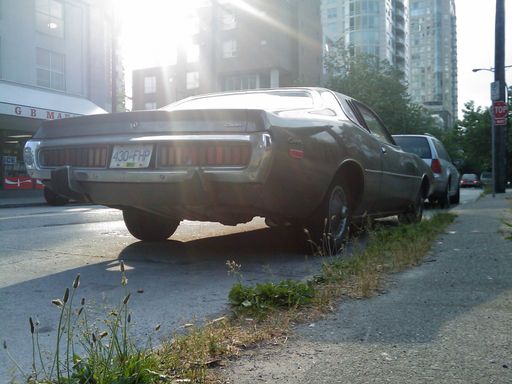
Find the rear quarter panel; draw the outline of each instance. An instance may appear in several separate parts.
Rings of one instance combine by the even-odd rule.
[[[358,207],[367,211],[377,197],[379,184],[380,160],[379,150],[375,144],[369,140],[364,131],[350,122],[331,119],[274,119],[271,123],[271,132],[274,143],[274,154],[272,170],[268,179],[270,194],[264,198],[271,200],[274,206],[282,212],[288,212],[302,218],[308,217],[318,207],[340,168],[345,162],[350,161],[358,164],[363,172],[364,182],[363,194],[357,198],[362,202]],[[303,158],[295,158],[290,155],[290,151],[303,151]],[[376,172],[364,172],[370,168]]]

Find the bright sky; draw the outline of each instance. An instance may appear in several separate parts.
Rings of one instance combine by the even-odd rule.
[[[470,100],[474,100],[476,105],[485,106],[490,106],[490,84],[494,79],[494,73],[487,71],[472,72],[472,68],[489,68],[494,67],[494,28],[496,0],[455,0],[457,16],[458,44],[458,80],[459,110],[463,108],[464,103]],[[512,65],[512,2],[505,0],[505,16],[506,34],[505,46],[506,56],[505,65]],[[506,82],[512,86],[512,67],[506,70]]]
[[[131,71],[135,69],[168,64],[171,60],[173,49],[177,41],[188,38],[187,33],[190,27],[187,23],[187,14],[200,0],[115,0],[118,5],[118,17],[125,23],[121,42],[125,59],[125,67],[127,78],[127,93],[131,95]],[[495,0],[455,0],[457,13],[458,47],[458,78],[459,110],[463,108],[464,103],[473,99],[477,105],[486,106],[490,105],[490,84],[494,79],[493,73],[486,71],[472,72],[472,68],[489,68],[494,66],[494,40]],[[509,38],[506,42],[506,65],[512,65],[512,2],[506,1],[506,34]],[[506,71],[507,84],[512,84],[512,67]]]

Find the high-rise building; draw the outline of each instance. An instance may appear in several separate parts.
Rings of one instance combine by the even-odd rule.
[[[411,57],[409,89],[413,101],[424,106],[434,115],[439,116],[445,128],[451,128],[457,117],[457,101],[458,96],[457,87],[457,48],[455,0],[410,0],[410,43]]]
[[[35,183],[26,175],[23,160],[23,146],[36,130],[40,123],[45,120],[102,112],[110,109],[112,88],[111,53],[111,22],[103,0],[37,0],[33,1],[3,0],[0,4],[0,188],[33,188]]]
[[[141,69],[133,71],[133,110],[156,108],[191,95],[221,91],[302,85],[319,86],[321,79],[321,38],[320,5],[318,0],[249,0],[238,2],[213,0],[207,1],[190,15],[189,25],[195,26],[191,42],[176,49],[174,63],[163,67]]]
[[[328,51],[332,45],[336,44],[344,49],[351,55],[366,54],[374,56],[386,61],[400,69],[403,75],[403,80],[407,81],[409,72],[408,5],[409,0],[321,0],[321,17],[323,29],[323,36],[324,52]]]

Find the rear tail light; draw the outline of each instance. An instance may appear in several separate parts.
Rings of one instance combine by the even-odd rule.
[[[433,159],[431,164],[431,168],[433,172],[438,174],[442,173],[442,169],[441,164],[439,159]]]
[[[161,145],[158,152],[158,167],[199,166],[226,166],[243,167],[248,165],[251,155],[250,145],[246,143],[226,143],[219,142],[215,143],[177,143]]]
[[[101,146],[93,146],[77,148],[65,148],[45,149],[40,151],[40,160],[43,167],[71,166],[89,168],[102,168],[106,167],[107,159],[107,148],[106,144]]]

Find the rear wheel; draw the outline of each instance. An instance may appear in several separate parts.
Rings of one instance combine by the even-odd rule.
[[[398,220],[400,224],[411,224],[421,222],[423,214],[424,204],[424,199],[420,190],[417,195],[414,203],[409,206],[406,212],[398,215]]]
[[[445,190],[441,196],[439,197],[438,202],[439,204],[442,209],[448,209],[450,206],[450,189],[449,184],[450,186],[450,182],[448,182],[448,185],[447,185]]]
[[[54,206],[61,206],[67,204],[69,201],[69,199],[54,192],[52,190],[45,186],[43,190],[43,193],[45,200],[49,205]]]
[[[176,230],[181,220],[175,219],[169,219],[149,213],[133,210],[123,210],[123,218],[128,231],[135,237],[140,240],[153,242],[158,241],[163,241],[169,238]]]
[[[457,190],[455,195],[450,197],[450,203],[455,204],[459,204],[460,200],[460,187],[457,187]]]
[[[309,227],[312,232],[312,240],[324,249],[327,249],[336,254],[341,248],[347,237],[350,223],[350,217],[351,211],[348,190],[340,181],[336,181],[330,188]]]

